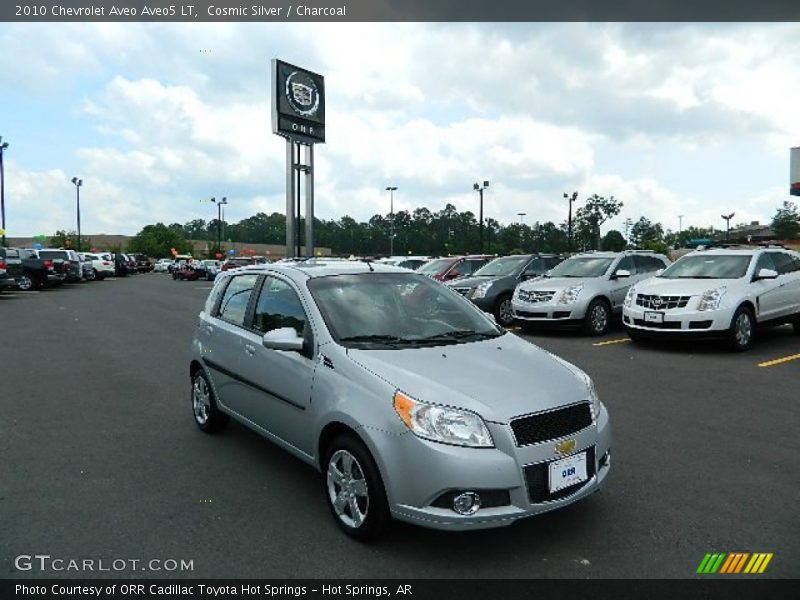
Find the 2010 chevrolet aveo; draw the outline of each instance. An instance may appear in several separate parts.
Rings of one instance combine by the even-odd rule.
[[[578,368],[498,327],[492,318],[446,286],[405,269],[374,264],[313,261],[245,267],[220,274],[200,314],[191,348],[191,402],[195,421],[203,432],[217,432],[233,417],[323,472],[324,495],[339,527],[359,540],[377,536],[393,518],[439,529],[460,530],[493,527],[570,504],[600,489],[610,470],[611,427],[608,412],[598,398],[591,379]]]

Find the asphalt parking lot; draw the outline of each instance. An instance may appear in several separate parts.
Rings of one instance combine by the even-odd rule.
[[[66,558],[193,559],[194,572],[162,575],[196,577],[588,578],[691,577],[706,552],[770,552],[775,554],[764,576],[795,578],[800,571],[800,435],[800,360],[771,362],[800,353],[800,339],[789,326],[767,331],[749,353],[733,354],[714,344],[633,345],[619,328],[600,340],[568,333],[542,332],[524,336],[588,371],[612,415],[614,430],[613,465],[607,489],[583,502],[500,529],[467,533],[445,533],[397,523],[388,537],[373,545],[362,545],[341,535],[325,504],[318,473],[236,423],[214,438],[198,432],[190,413],[188,387],[188,350],[194,324],[211,284],[204,282],[177,282],[166,276],[150,274],[34,292],[0,295],[0,567],[5,577],[80,576],[73,573],[16,571],[14,556],[37,553]]]

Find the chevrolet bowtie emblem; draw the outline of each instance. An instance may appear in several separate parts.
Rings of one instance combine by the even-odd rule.
[[[555,452],[561,454],[565,454],[569,453],[573,451],[576,445],[575,439],[569,439],[558,442],[555,446]]]

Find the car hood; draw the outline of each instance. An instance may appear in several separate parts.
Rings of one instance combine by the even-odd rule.
[[[469,343],[397,350],[374,350],[348,349],[348,356],[366,370],[420,401],[463,408],[476,412],[489,421],[504,423],[519,415],[550,409],[591,398],[585,376],[577,367],[512,334],[508,333],[498,338]]]
[[[537,291],[555,291],[557,292],[575,285],[583,284],[587,285],[603,279],[601,278],[543,277],[529,280],[520,284],[519,288],[528,291],[536,290]]]
[[[701,295],[705,292],[711,290],[721,287],[730,287],[738,283],[740,280],[728,279],[674,279],[654,277],[639,283],[635,287],[635,292],[643,294],[688,296]]]
[[[453,287],[467,287],[471,288],[486,282],[494,282],[500,278],[493,276],[474,276],[470,277],[466,277],[452,280],[447,282],[446,285]]]

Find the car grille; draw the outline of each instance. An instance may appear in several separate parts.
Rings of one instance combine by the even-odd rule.
[[[533,303],[549,302],[554,297],[555,293],[554,291],[548,291],[524,290],[520,289],[518,293],[518,299],[524,302]]]
[[[455,287],[451,288],[453,289],[463,296],[467,296],[471,288],[467,287]]]
[[[636,300],[636,304],[645,308],[659,310],[667,310],[686,307],[691,296],[663,296],[655,295],[637,294]]]
[[[660,323],[654,322],[647,322],[642,319],[634,319],[634,324],[641,327],[652,328],[656,329],[679,330],[681,329],[681,321],[665,321]]]
[[[572,434],[589,426],[592,421],[590,406],[588,402],[582,402],[577,404],[554,410],[523,417],[513,420],[511,426],[518,446],[524,446],[559,438]]]
[[[549,488],[549,463],[538,463],[524,467],[523,471],[528,490],[529,499],[531,503],[538,503],[562,499],[574,494],[591,481],[595,474],[595,448],[591,447],[586,450],[587,458],[587,480],[569,487],[550,493]]]

